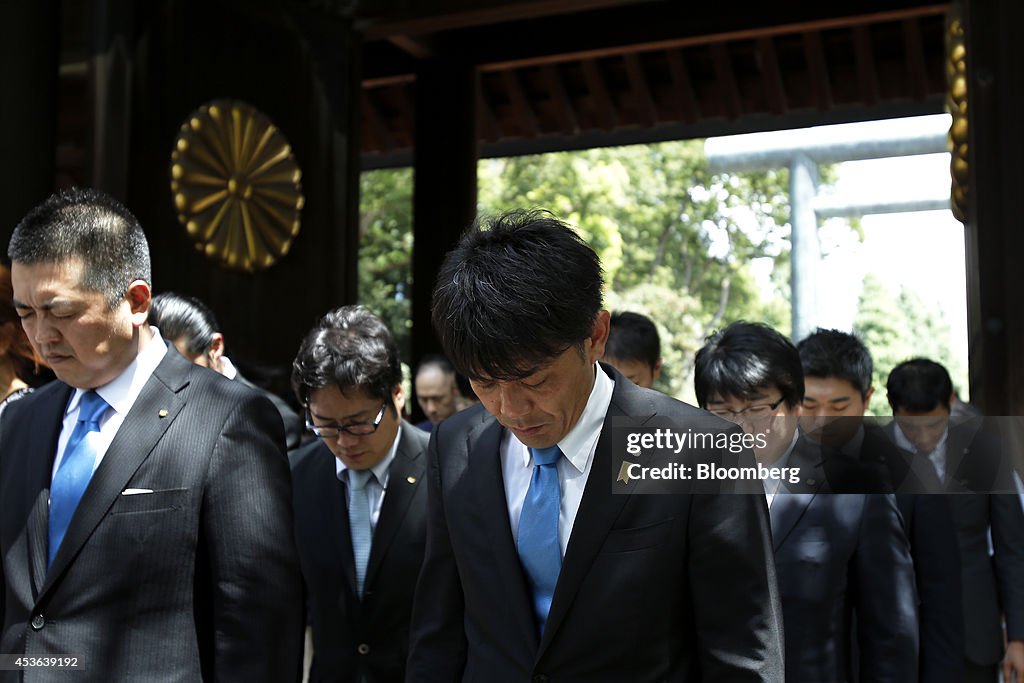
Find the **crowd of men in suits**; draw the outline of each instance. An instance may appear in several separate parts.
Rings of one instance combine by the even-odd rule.
[[[734,323],[710,336],[695,358],[697,409],[648,388],[662,370],[655,329],[643,316],[603,310],[601,265],[594,251],[568,226],[545,212],[512,211],[468,230],[441,267],[433,293],[432,320],[446,357],[426,364],[422,376],[430,423],[420,430],[402,419],[405,400],[397,343],[383,321],[362,306],[344,306],[325,314],[302,340],[291,379],[311,440],[285,442],[298,417],[232,371],[214,315],[199,301],[167,293],[153,298],[148,249],[141,226],[122,204],[94,190],[71,190],[54,195],[17,225],[9,246],[15,309],[34,348],[58,379],[9,406],[0,420],[0,653],[21,656],[0,681],[65,680],[66,670],[33,664],[61,654],[82,658],[81,681],[292,681],[302,677],[302,633],[312,629],[311,681],[790,681],[996,681],[1024,681],[1024,516],[1016,496],[996,494],[1012,475],[987,431],[949,423],[952,387],[943,367],[921,358],[895,368],[886,387],[896,420],[883,428],[861,420],[872,391],[870,354],[852,334],[820,330],[797,345],[763,324]],[[730,495],[687,491],[666,495],[615,492],[613,429],[640,429],[664,419],[708,423],[717,434],[765,436],[741,460],[800,469],[800,479],[739,482]],[[468,377],[479,404],[453,414],[448,404],[452,371]],[[730,454],[714,448],[706,456],[723,463]]]

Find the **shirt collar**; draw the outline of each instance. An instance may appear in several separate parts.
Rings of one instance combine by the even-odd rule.
[[[894,419],[893,423],[894,429],[894,434],[896,445],[903,449],[915,454],[921,453],[909,439],[904,435],[899,425]],[[938,454],[943,452],[949,433],[947,428],[936,445],[928,455]]]
[[[400,425],[392,444],[387,454],[381,461],[371,468],[374,477],[381,487],[386,490],[388,482],[390,465],[396,455],[402,429]],[[346,481],[348,476],[345,471],[349,470],[340,458],[335,457],[336,473],[339,480]]]
[[[221,374],[229,379],[233,380],[238,376],[238,371],[228,356],[221,356],[220,360],[221,366]]]
[[[595,362],[594,366],[595,380],[586,405],[577,422],[557,444],[569,462],[581,473],[585,471],[588,462],[594,450],[594,446],[600,434],[611,400],[615,382]],[[528,448],[522,447],[524,466],[531,466],[531,456]],[[508,432],[512,439],[516,439],[512,433]]]
[[[126,415],[149,379],[166,354],[167,346],[156,327],[150,326],[152,337],[142,348],[129,365],[116,377],[110,382],[96,389],[97,394],[119,415]],[[77,408],[86,390],[76,389],[66,410],[65,416]]]

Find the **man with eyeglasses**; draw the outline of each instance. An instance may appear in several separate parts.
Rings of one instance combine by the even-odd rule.
[[[695,356],[695,390],[699,404],[714,414],[741,425],[746,432],[763,436],[753,448],[756,459],[767,468],[799,468],[800,482],[764,480],[769,505],[775,558],[784,621],[786,682],[854,680],[853,669],[859,670],[859,680],[904,682],[916,680],[918,635],[916,594],[909,548],[892,494],[872,493],[885,488],[884,478],[870,467],[809,441],[797,431],[797,415],[805,391],[800,356],[792,343],[772,328],[758,323],[736,322],[711,336]],[[859,651],[856,662],[849,648],[856,613]],[[833,496],[838,490],[852,493]]]
[[[309,681],[394,682],[404,681],[409,624],[414,589],[424,553],[426,500],[424,456],[429,435],[401,419],[404,398],[398,348],[391,333],[380,319],[362,306],[346,306],[327,313],[307,335],[293,364],[292,385],[305,410],[306,427],[319,438],[296,451],[291,457],[297,546],[307,589],[308,619],[312,628],[313,652]]]

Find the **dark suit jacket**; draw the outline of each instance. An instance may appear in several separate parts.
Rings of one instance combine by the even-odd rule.
[[[850,651],[853,622],[850,614],[856,610],[859,660],[856,664],[860,681],[906,683],[917,679],[918,616],[913,568],[901,519],[892,494],[829,494],[825,473],[829,469],[855,470],[858,463],[835,452],[826,453],[801,435],[787,464],[801,469],[801,483],[786,486],[792,492],[776,494],[770,512],[775,557],[784,617],[786,657],[786,682],[795,683],[854,681]],[[826,468],[826,460],[835,460],[835,466]],[[873,476],[866,469],[863,478]]]
[[[292,533],[289,478],[279,417],[269,402],[240,385],[191,363],[171,348],[143,388],[87,487],[52,566],[47,572],[49,486],[63,414],[73,389],[58,381],[11,405],[0,423],[0,554],[3,580],[0,652],[33,655],[73,654],[82,658],[87,669],[74,677],[82,681],[152,680],[192,682],[201,680],[292,681],[300,667],[302,617],[300,577]],[[36,670],[31,681],[64,681],[67,676],[56,669]],[[0,681],[20,680],[19,672],[0,672]],[[122,495],[128,488],[152,490],[148,494]]]
[[[404,680],[413,595],[423,556],[425,541],[426,487],[424,483],[428,434],[402,421],[397,451],[389,470],[388,485],[374,533],[362,600],[356,595],[356,583],[345,492],[336,475],[335,457],[319,438],[291,455],[294,493],[296,536],[306,586],[314,651],[310,680],[317,682],[367,681],[371,683],[398,682]]]
[[[285,431],[286,448],[289,452],[296,449],[301,445],[304,426],[302,420],[283,398],[272,392],[257,386],[238,372],[234,379],[262,394],[271,401],[279,414],[283,423]]]
[[[612,453],[612,421],[617,418],[615,430],[640,427],[656,416],[709,418],[707,413],[631,383],[608,366],[601,366],[616,383],[565,555],[543,637],[538,636],[529,593],[511,532],[498,452],[504,428],[480,407],[468,409],[435,426],[428,452],[428,522],[426,555],[416,594],[407,681],[486,681],[495,683],[550,680],[599,682],[688,681],[779,681],[782,676],[780,611],[771,554],[766,502],[763,495],[664,495],[614,494],[612,489],[623,453]]]
[[[1001,457],[999,440],[993,431],[981,428],[980,420],[950,425],[946,448],[946,490],[952,492],[945,496],[956,528],[960,556],[966,659],[978,665],[991,665],[1000,661],[1004,650],[1002,622],[1005,618],[1007,637],[1012,640],[1024,640],[1024,517],[1018,496],[1012,493],[972,493],[972,491],[1014,490],[1007,458]],[[994,555],[989,554],[989,535],[990,531]],[[890,426],[886,433],[891,437],[893,432]]]
[[[964,668],[964,622],[960,552],[951,512],[945,496],[904,493],[896,493],[896,501],[903,520],[913,562],[919,601],[920,650],[919,655],[919,680],[923,683],[955,683],[962,680]],[[901,451],[877,426],[865,425],[860,460],[881,462],[890,474],[894,489],[915,476],[906,465],[911,454]]]

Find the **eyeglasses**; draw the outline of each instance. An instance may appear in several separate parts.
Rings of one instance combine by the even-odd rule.
[[[376,417],[372,422],[366,422],[343,425],[332,424],[328,425],[314,425],[308,406],[305,411],[305,420],[306,428],[318,437],[325,439],[336,439],[341,432],[357,436],[365,436],[375,433],[383,419],[384,414],[388,404],[385,401]]]
[[[774,412],[783,401],[785,397],[780,397],[775,403],[752,405],[738,411],[721,408],[710,409],[709,412],[724,419],[730,420],[734,418],[742,419],[744,418],[755,421],[767,418]]]

